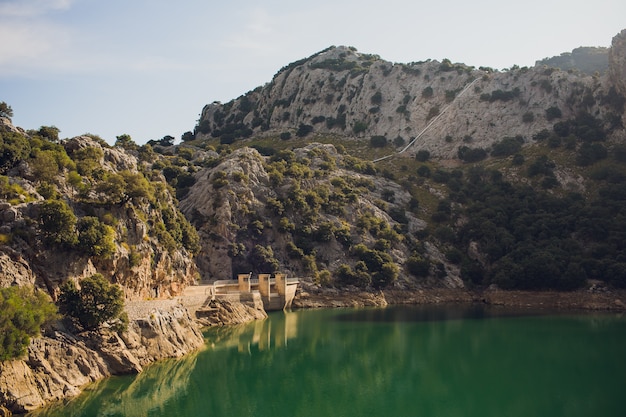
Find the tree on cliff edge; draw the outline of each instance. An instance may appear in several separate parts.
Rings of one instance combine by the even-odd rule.
[[[13,118],[13,111],[10,105],[9,106],[6,102],[2,101],[1,103],[0,101],[0,117],[5,117],[9,119]]]
[[[123,313],[124,302],[122,289],[118,286],[110,284],[101,274],[95,274],[80,281],[80,290],[73,281],[69,280],[62,285],[59,300],[59,311],[70,319],[76,325],[85,330],[93,330],[107,322],[112,322],[120,319],[123,331],[127,319]]]

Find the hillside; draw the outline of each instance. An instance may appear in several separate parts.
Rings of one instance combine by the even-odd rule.
[[[418,135],[420,139],[407,151],[413,155],[422,148],[438,158],[449,159],[456,158],[458,146],[487,147],[506,136],[522,136],[529,142],[535,133],[552,127],[557,121],[570,119],[583,112],[593,115],[611,130],[623,114],[623,104],[616,96],[623,97],[623,67],[619,65],[620,53],[613,52],[611,69],[607,76],[595,77],[572,71],[563,71],[551,67],[515,68],[502,72],[484,68],[477,69],[445,60],[403,64],[392,64],[375,55],[363,54],[349,47],[332,47],[282,68],[269,83],[225,104],[213,103],[204,107],[196,131],[197,138],[219,138],[220,143],[227,144],[254,136],[293,136],[316,133],[366,140],[373,136],[383,136],[399,150]]]
[[[0,205],[1,228],[0,264],[3,271],[0,282],[4,286],[15,284],[28,284],[45,289],[55,297],[62,282],[76,280],[98,273],[123,287],[127,299],[143,299],[149,297],[175,295],[196,279],[197,269],[191,258],[197,242],[197,235],[177,209],[175,200],[161,176],[146,169],[152,157],[148,153],[130,152],[120,147],[111,147],[100,138],[85,136],[59,141],[53,129],[42,127],[41,131],[27,132],[14,127],[5,117],[0,132],[3,152],[0,161],[0,195],[4,201]]]
[[[593,279],[624,286],[623,208],[624,182],[626,176],[624,119],[626,31],[614,38],[608,73],[599,77],[547,67],[513,68],[504,72],[472,68],[446,61],[395,65],[345,47],[333,47],[282,68],[271,82],[226,104],[214,103],[205,106],[195,134],[177,149],[190,153],[201,147],[216,152],[195,167],[194,184],[181,192],[181,209],[199,230],[202,248],[197,258],[203,278],[226,278],[237,272],[281,270],[328,285],[382,288],[391,285],[399,288],[485,286],[527,289],[574,289]]]

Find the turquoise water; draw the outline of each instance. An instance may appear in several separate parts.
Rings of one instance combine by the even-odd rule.
[[[152,366],[138,376],[111,378],[92,387],[77,399],[32,415],[43,416],[165,416],[169,417],[226,416],[438,416],[525,416],[626,416],[626,384],[626,318],[615,315],[533,315],[525,312],[474,307],[396,307],[387,309],[321,310],[271,314],[268,320],[230,328],[206,331],[207,348],[180,360],[168,360]]]

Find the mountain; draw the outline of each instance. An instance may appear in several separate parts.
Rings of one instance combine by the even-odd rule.
[[[545,66],[558,68],[562,70],[577,70],[589,75],[596,73],[603,74],[608,68],[608,56],[609,48],[601,47],[580,47],[568,52],[562,53],[561,55],[543,59],[536,62],[535,66]]]
[[[400,146],[420,137],[409,151],[427,150],[434,156],[446,159],[457,157],[458,144],[470,142],[476,147],[487,147],[506,136],[525,136],[529,141],[534,133],[551,128],[557,118],[567,120],[582,112],[593,114],[608,123],[618,122],[624,112],[619,100],[613,105],[607,105],[615,94],[623,96],[623,91],[616,89],[624,75],[620,70],[610,76],[594,77],[550,67],[516,68],[501,73],[487,68],[477,69],[445,60],[405,64],[395,64],[382,60],[377,55],[362,54],[350,47],[332,47],[306,59],[291,64],[281,69],[270,82],[226,104],[214,103],[204,106],[195,134],[200,138],[217,137],[223,145],[249,137],[281,134],[294,136],[306,133],[330,134],[358,139],[368,139],[373,136],[382,136]]]
[[[59,299],[65,284],[99,276],[119,286],[125,302],[172,299],[199,280],[229,279],[239,273],[283,272],[301,279],[301,300],[318,293],[349,306],[364,292],[375,303],[386,304],[386,294],[407,300],[443,289],[576,290],[593,298],[589,308],[626,308],[615,292],[626,285],[626,29],[612,39],[607,70],[593,75],[556,68],[546,61],[531,68],[513,68],[501,72],[442,60],[397,65],[349,47],[332,47],[282,68],[267,84],[225,104],[214,102],[204,107],[196,129],[177,146],[169,137],[140,146],[123,134],[112,147],[94,134],[61,140],[54,126],[28,132],[12,124],[10,106],[0,102],[0,303],[13,303],[16,288],[27,288],[39,302]],[[153,360],[186,352],[202,344],[202,337],[182,307],[168,312],[156,309],[134,319],[123,334],[109,326],[72,335],[61,321],[47,327],[43,337],[20,339],[19,348],[27,349],[26,358],[0,361],[0,412],[27,410],[76,393],[82,385],[114,373],[136,372]],[[1,358],[14,344],[3,332]],[[464,292],[463,300],[475,299],[474,293]]]
[[[445,60],[396,65],[348,47],[332,47],[282,68],[269,83],[225,104],[215,102],[204,107],[193,138],[178,149],[202,147],[216,151],[194,175],[195,185],[185,188],[180,208],[199,230],[202,248],[197,259],[203,278],[226,278],[237,272],[280,269],[327,284],[384,287],[391,284],[402,287],[496,285],[506,288],[577,288],[592,278],[623,286],[625,269],[620,202],[624,193],[624,118],[626,34],[625,30],[613,39],[607,72],[600,77],[544,66],[499,72],[484,68],[477,69]]]

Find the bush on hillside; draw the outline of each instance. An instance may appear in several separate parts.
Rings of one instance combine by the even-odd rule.
[[[8,360],[22,356],[30,342],[30,337],[39,336],[41,327],[56,317],[56,308],[49,296],[41,291],[28,287],[13,286],[0,289],[0,326],[0,361]]]
[[[122,289],[117,285],[110,284],[101,274],[95,274],[90,277],[84,278],[80,283],[80,290],[73,281],[69,280],[62,285],[59,297],[59,311],[71,320],[73,324],[84,330],[93,330],[108,322],[121,325],[120,330],[124,328],[127,320],[123,314],[124,301]]]

